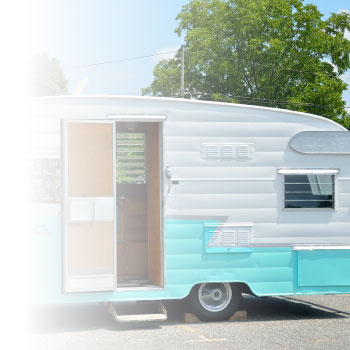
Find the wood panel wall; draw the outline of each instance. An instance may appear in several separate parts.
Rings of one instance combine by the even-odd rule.
[[[76,123],[72,122],[67,125],[68,177],[68,197],[113,197],[113,187],[114,183],[113,174],[113,126],[111,123],[107,124],[93,123]],[[67,254],[69,274],[97,274],[104,273],[113,274],[113,269],[114,231],[113,222],[102,222],[95,221],[91,222],[83,222],[79,223],[73,222],[68,223],[67,245],[68,249]]]
[[[113,274],[113,231],[114,229],[113,222],[95,222],[93,223],[69,223],[68,248],[68,270],[70,274],[99,274],[104,273]]]
[[[160,225],[161,221],[160,215],[161,211],[160,176],[160,123],[149,123],[147,127],[147,194],[148,242],[148,277],[149,281],[156,285],[161,285],[162,281],[162,264],[161,259],[162,255],[161,234],[161,229]]]
[[[113,196],[113,186],[114,182],[113,175],[113,128],[112,124],[74,123],[70,123],[67,127],[68,166],[68,195],[71,197],[90,197]]]

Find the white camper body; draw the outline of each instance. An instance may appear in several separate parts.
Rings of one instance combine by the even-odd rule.
[[[254,106],[172,99],[106,96],[77,96],[36,99],[31,104],[32,124],[30,157],[35,176],[32,209],[34,224],[34,299],[38,302],[50,303],[182,299],[194,291],[206,312],[214,314],[235,295],[234,289],[247,290],[259,296],[301,294],[350,293],[350,133],[332,121],[309,114]]]

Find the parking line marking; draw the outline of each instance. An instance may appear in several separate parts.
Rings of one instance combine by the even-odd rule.
[[[187,325],[178,325],[178,327],[183,329],[199,337],[200,339],[195,340],[191,340],[185,341],[183,342],[210,342],[221,341],[225,341],[227,340],[223,338],[221,339],[214,339],[208,338],[202,334],[198,331],[191,327]]]
[[[318,339],[320,340],[315,340],[312,342],[319,343],[327,343],[327,342],[331,343],[336,342],[336,340],[330,339]]]
[[[226,341],[226,339],[207,339],[205,340],[188,340],[184,341],[184,343],[188,343],[201,342],[211,342]]]

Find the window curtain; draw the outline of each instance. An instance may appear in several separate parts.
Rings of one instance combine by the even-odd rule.
[[[334,175],[325,175],[309,174],[308,177],[312,192],[313,195],[333,195],[333,185],[332,176]]]

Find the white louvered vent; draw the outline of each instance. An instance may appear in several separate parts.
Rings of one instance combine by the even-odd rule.
[[[203,159],[219,159],[223,161],[233,159],[252,159],[254,151],[254,144],[244,144],[224,143],[216,144],[206,143],[202,143],[201,146],[201,155]]]
[[[237,145],[237,157],[240,158],[250,158],[250,154],[249,145],[245,144],[241,144],[243,145]]]
[[[209,224],[205,226],[206,241],[207,243],[206,248],[206,252],[218,252],[217,248],[222,249],[219,252],[228,252],[235,248],[252,248],[252,237],[253,227],[248,225],[241,225],[221,224],[217,225]]]
[[[240,247],[247,247],[251,246],[251,231],[249,230],[238,230],[237,239],[237,246]]]
[[[219,157],[219,145],[217,144],[210,144],[206,145],[206,158],[214,159],[218,159]]]
[[[211,231],[209,230],[208,232],[209,236],[208,247],[220,247],[221,243],[221,232],[219,231]]]
[[[234,144],[222,144],[221,147],[221,157],[227,159],[234,159],[236,156],[235,148],[236,148]]]
[[[234,230],[227,229],[223,231],[223,245],[226,247],[234,247],[235,245],[235,243],[236,231]]]

